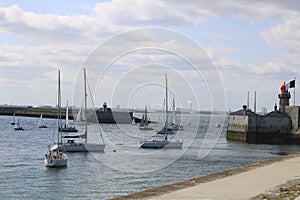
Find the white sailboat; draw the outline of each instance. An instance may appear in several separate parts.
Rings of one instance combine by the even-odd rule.
[[[147,140],[143,141],[138,145],[142,148],[182,148],[183,142],[181,141],[169,141],[168,139],[168,135],[173,134],[175,133],[169,128],[168,119],[168,98],[167,79],[167,74],[165,74],[166,84],[166,117],[164,125],[162,129],[156,135],[152,137],[152,140]]]
[[[149,121],[147,113],[147,106],[145,107],[145,111],[144,113],[140,124],[139,127],[140,130],[152,130],[154,129],[150,126],[149,125]]]
[[[88,133],[88,129],[86,117],[87,105],[87,99],[86,80],[86,73],[85,69],[83,69],[84,75],[84,109],[82,113],[84,117],[82,120],[84,119],[84,123],[85,129],[84,133],[82,135],[64,136],[65,140],[66,138],[68,140],[64,142],[63,145],[67,152],[89,152],[87,151],[94,152],[103,152],[105,148],[105,144],[89,143],[88,143],[87,139]]]
[[[14,129],[17,130],[24,130],[22,126],[21,127],[20,122],[19,117],[18,117],[17,121],[14,126]]]
[[[173,98],[172,111],[172,122],[170,127],[169,127],[172,131],[176,131],[184,129],[182,128],[184,127],[178,124],[177,123],[176,117],[175,102],[175,98]]]
[[[15,113],[14,113],[12,118],[11,125],[15,125],[16,124],[15,119]]]
[[[47,167],[51,167],[55,168],[59,167],[63,167],[67,166],[68,157],[63,147],[62,142],[62,134],[61,129],[58,129],[57,140],[57,141],[51,149],[49,144],[49,149],[47,153],[46,155],[45,153],[45,160],[44,160],[46,168]],[[60,71],[58,71],[58,127],[62,127],[61,110],[61,98],[60,79]]]
[[[66,111],[66,117],[64,126],[60,129],[62,129],[62,132],[78,132],[78,131],[74,125],[73,127],[69,125],[69,111],[68,106],[68,102],[67,100]]]
[[[76,117],[75,121],[78,123],[87,121],[86,120],[86,119],[84,115],[83,110],[84,110],[83,105],[82,105],[79,110],[76,116]]]
[[[132,121],[132,125],[137,125],[137,123],[135,121],[135,117],[133,117]]]
[[[141,142],[139,146],[142,148],[152,148],[156,149],[163,148],[182,148],[183,142],[181,141],[169,141],[168,139],[168,135],[162,136],[164,135],[154,135],[156,136],[152,136],[152,140],[146,140],[142,142]]]
[[[41,112],[40,118],[38,124],[38,128],[47,128],[47,126],[44,122],[43,119],[43,115]]]
[[[174,133],[168,121],[169,120],[168,117],[169,119],[168,110],[168,89],[167,74],[165,74],[166,88],[166,94],[165,109],[165,114],[166,116],[164,125],[161,130],[156,133],[158,134],[174,134]]]

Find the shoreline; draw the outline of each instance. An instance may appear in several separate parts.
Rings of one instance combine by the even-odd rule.
[[[193,187],[198,185],[202,183],[206,183],[225,178],[225,177],[229,177],[253,170],[267,166],[271,165],[271,164],[280,162],[288,160],[294,158],[300,157],[300,152],[298,153],[292,154],[268,160],[263,161],[256,163],[243,167],[216,173],[205,176],[200,177],[187,180],[167,185],[154,188],[131,194],[123,196],[112,198],[112,200],[123,200],[134,199],[132,200],[139,199],[146,199],[153,198],[168,194],[177,191]],[[261,194],[257,194],[255,195],[259,195]],[[268,188],[271,189],[273,188]]]

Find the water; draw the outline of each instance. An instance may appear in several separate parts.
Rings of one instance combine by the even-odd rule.
[[[11,116],[0,116],[0,133],[1,137],[0,144],[0,174],[1,178],[0,187],[0,197],[6,199],[107,199],[136,192],[155,187],[226,170],[245,166],[260,161],[300,151],[300,147],[296,145],[256,145],[227,141],[225,137],[225,130],[223,130],[221,136],[206,138],[207,122],[206,117],[201,116],[199,128],[194,116],[187,116],[190,126],[185,120],[185,130],[183,136],[185,148],[181,150],[174,149],[164,150],[147,150],[138,148],[138,143],[143,138],[149,137],[152,133],[139,131],[137,127],[132,125],[116,125],[106,124],[102,125],[102,130],[105,134],[105,139],[109,143],[104,153],[69,153],[68,167],[60,169],[53,169],[44,167],[44,155],[47,151],[47,145],[55,138],[56,120],[50,119],[45,119],[45,123],[50,127],[46,129],[37,129],[38,118],[20,117],[24,131],[15,131],[10,124]],[[203,158],[199,158],[199,148],[209,150],[209,146],[217,142],[213,149]],[[89,139],[94,141],[99,140],[98,134],[92,134]],[[194,138],[189,136],[196,126],[198,130]],[[94,123],[88,127],[95,132],[97,127]],[[204,139],[208,145],[202,147]],[[186,146],[191,141],[191,147]]]

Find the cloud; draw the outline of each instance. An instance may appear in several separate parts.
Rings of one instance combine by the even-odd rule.
[[[298,71],[294,69],[290,66],[299,66],[300,62],[298,50],[300,39],[300,33],[299,6],[297,1],[284,2],[279,1],[251,1],[246,3],[232,0],[220,1],[188,0],[184,2],[180,1],[145,1],[113,0],[115,1],[98,3],[91,7],[81,7],[90,9],[90,13],[84,14],[59,15],[54,13],[50,14],[41,14],[25,11],[18,4],[7,7],[0,7],[0,33],[12,34],[32,42],[13,46],[5,45],[0,46],[0,60],[1,73],[0,77],[6,80],[14,80],[8,68],[13,66],[15,73],[20,75],[29,84],[30,79],[37,82],[48,78],[53,82],[56,78],[53,72],[59,68],[63,68],[64,82],[70,85],[75,76],[78,68],[92,49],[98,44],[111,36],[133,28],[154,26],[178,29],[182,28],[201,27],[203,21],[212,18],[225,19],[241,19],[255,23],[264,21],[271,22],[268,28],[263,31],[260,36],[264,38],[267,44],[278,46],[284,50],[267,59],[266,63],[250,63],[242,64],[232,58],[243,49],[238,46],[241,39],[212,29],[200,33],[210,36],[215,40],[207,45],[205,50],[213,59],[223,75],[224,81],[232,82],[231,77],[236,78],[235,84],[239,84],[239,79],[269,76],[273,78],[281,78],[282,73],[286,77]],[[153,51],[141,51],[122,60],[130,67],[139,65],[146,61],[162,63],[173,66],[187,76],[194,77],[181,62],[173,62],[172,56],[165,54],[159,54]],[[110,60],[110,55],[127,45],[136,38],[145,46],[149,46],[158,39],[162,40],[162,47],[168,49],[169,47],[178,48],[184,53],[189,49],[181,46],[174,40],[164,40],[164,36],[159,37],[145,32],[141,35],[134,35],[126,40],[118,41],[97,59],[107,56]],[[189,50],[189,54],[192,58],[198,56],[199,52]],[[203,70],[210,71],[210,66],[199,62]],[[219,58],[227,55],[234,55],[230,58]],[[242,38],[244,43],[248,43],[247,38]],[[254,55],[259,52],[248,52]],[[110,81],[116,80],[112,76]],[[42,84],[46,88],[51,86]],[[220,41],[226,43],[221,45]],[[236,44],[231,46],[230,42]],[[212,73],[209,78],[213,77]]]
[[[262,75],[269,77],[272,76],[277,78],[281,78],[290,76],[294,74],[295,74],[296,70],[288,66],[283,65],[279,63],[275,63],[269,62],[262,66],[258,66],[256,67],[252,70],[255,74]]]
[[[32,41],[36,41],[40,43],[57,43],[61,44],[61,42],[67,43],[71,43],[92,42],[96,38],[103,37],[103,34],[106,35],[112,32],[111,31],[110,24],[102,21],[98,21],[96,18],[90,17],[86,15],[74,15],[70,16],[66,15],[44,14],[39,14],[31,12],[26,12],[21,9],[18,5],[12,5],[14,6],[0,8],[0,24],[2,32],[11,33],[25,38]]]
[[[143,1],[115,0],[111,2],[98,3],[93,10],[99,19],[104,19],[112,23],[117,24],[122,26],[127,25],[133,26],[144,25],[158,25],[171,27],[194,25],[198,25],[202,20],[201,16],[195,14],[198,12],[190,8],[191,4],[182,4],[179,6],[177,2],[173,3],[166,1]]]
[[[44,14],[39,14],[32,12],[27,12],[23,10],[17,5],[13,5],[9,7],[0,7],[0,21],[1,31],[7,33],[12,33],[20,36],[32,41],[37,41],[41,43],[75,43],[79,44],[83,42],[87,42],[92,43],[133,27],[150,25],[174,27],[183,26],[198,25],[201,21],[201,16],[197,15],[195,11],[191,10],[189,6],[173,6],[164,2],[142,1],[120,1],[116,1],[99,3],[95,5],[90,15],[66,15]]]
[[[262,31],[261,35],[264,38],[267,43],[271,45],[278,46],[284,49],[287,54],[298,54],[299,52],[300,40],[300,13],[290,15],[289,18],[282,23],[268,30]]]
[[[286,16],[287,12],[295,12],[288,7],[279,2],[272,3],[261,1],[253,1],[246,3],[239,3],[235,1],[223,1],[217,3],[213,2],[190,0],[184,2],[180,1],[145,1],[113,0],[115,1],[97,3],[92,9],[89,15],[78,14],[70,15],[40,14],[25,11],[17,5],[13,5],[9,7],[0,7],[0,21],[1,31],[15,34],[33,41],[52,43],[93,43],[96,41],[100,41],[112,35],[134,27],[149,26],[157,26],[173,28],[199,26],[201,22],[209,17],[232,17],[245,18],[252,21],[283,18],[280,16]],[[210,34],[214,37],[228,39],[228,37],[218,33]]]

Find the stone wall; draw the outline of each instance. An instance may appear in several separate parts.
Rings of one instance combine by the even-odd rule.
[[[280,144],[289,143],[288,138],[291,132],[292,125],[291,118],[287,114],[278,112],[272,112],[267,115],[261,116],[263,115],[258,115],[252,112],[249,112],[249,115],[233,114],[228,116],[228,125],[226,137],[230,140],[234,140],[243,141],[249,143],[257,143]]]
[[[269,116],[259,116],[258,119],[257,128],[257,132],[260,133],[264,134],[265,133],[284,134],[289,134],[291,131],[291,121],[289,117],[285,117]]]
[[[291,132],[294,134],[296,134],[300,132],[299,130],[300,124],[300,107],[298,106],[286,106],[286,111],[291,118],[292,122],[292,128],[293,128]]]
[[[228,131],[242,132],[246,133],[248,130],[248,116],[233,115],[229,115],[228,122]]]

